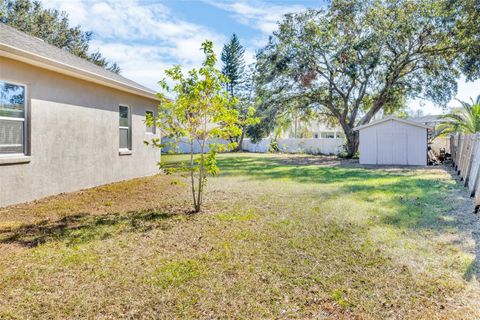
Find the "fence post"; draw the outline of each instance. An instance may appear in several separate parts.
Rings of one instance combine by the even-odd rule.
[[[467,172],[466,171],[467,161],[469,153],[470,147],[470,136],[468,135],[464,135],[463,148],[462,157],[460,165],[460,174],[461,180],[465,180]]]
[[[451,134],[450,137],[450,151],[452,162],[452,166],[455,166],[455,159],[456,149],[455,140],[456,136],[453,134]]]
[[[471,174],[468,185],[471,198],[475,195],[478,185],[480,177],[480,134],[475,134],[474,139],[474,148],[472,153]]]
[[[464,138],[463,134],[459,134],[458,137],[458,146],[455,164],[456,162],[455,168],[458,174],[460,175],[460,171],[462,155],[463,151],[464,143]]]
[[[457,133],[454,138],[455,150],[455,154],[453,158],[452,157],[453,163],[453,165],[456,171],[457,163],[457,161],[459,149],[459,134]]]
[[[476,134],[472,134],[470,135],[469,136],[469,152],[465,168],[466,168],[465,173],[465,179],[464,186],[468,187],[468,183],[471,176],[471,174],[473,159],[475,155],[476,139],[477,135]]]

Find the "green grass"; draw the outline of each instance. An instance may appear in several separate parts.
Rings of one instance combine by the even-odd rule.
[[[129,181],[53,198],[0,211],[0,318],[141,318],[328,318],[471,319],[480,317],[480,290],[478,286],[473,227],[463,222],[470,203],[463,197],[462,188],[441,168],[367,168],[325,157],[241,154],[219,155],[220,176],[209,179],[203,214],[186,214],[191,207],[188,185],[181,177],[160,175]],[[184,156],[168,156],[163,159],[171,164],[183,160]]]

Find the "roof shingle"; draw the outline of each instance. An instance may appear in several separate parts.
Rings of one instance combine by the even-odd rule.
[[[9,47],[35,55],[72,68],[81,71],[85,72],[130,88],[153,96],[155,92],[148,88],[122,76],[98,66],[91,62],[76,56],[65,50],[49,44],[38,38],[31,36],[3,23],[0,23],[0,44]]]

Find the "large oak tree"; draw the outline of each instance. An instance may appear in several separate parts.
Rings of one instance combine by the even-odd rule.
[[[352,128],[367,123],[381,110],[391,112],[403,106],[407,98],[424,98],[439,104],[446,104],[456,94],[457,80],[463,71],[468,71],[470,79],[478,78],[477,48],[471,38],[479,35],[467,30],[472,27],[465,18],[467,14],[473,16],[469,19],[475,21],[476,0],[457,1],[443,0],[334,0],[326,10],[309,10],[302,13],[286,15],[279,28],[270,38],[268,45],[258,54],[257,92],[262,102],[257,108],[262,119],[260,124],[250,130],[249,134],[257,137],[267,134],[275,124],[275,116],[292,106],[315,110],[318,114],[333,120],[341,126],[347,138],[346,150],[349,157],[353,156],[358,148],[358,135]]]

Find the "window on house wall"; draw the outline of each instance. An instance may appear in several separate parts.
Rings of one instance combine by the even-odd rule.
[[[26,92],[25,86],[0,81],[0,156],[5,155],[26,154],[27,139]]]
[[[156,130],[156,128],[155,121],[153,126],[150,126],[146,125],[146,132],[148,133],[155,134]],[[154,117],[154,113],[151,111],[146,111],[146,118],[151,117],[153,118]]]
[[[127,106],[119,106],[119,147],[120,149],[124,149],[131,150],[131,125],[129,107]]]
[[[321,138],[333,138],[335,137],[335,133],[333,132],[322,132],[321,134]]]

